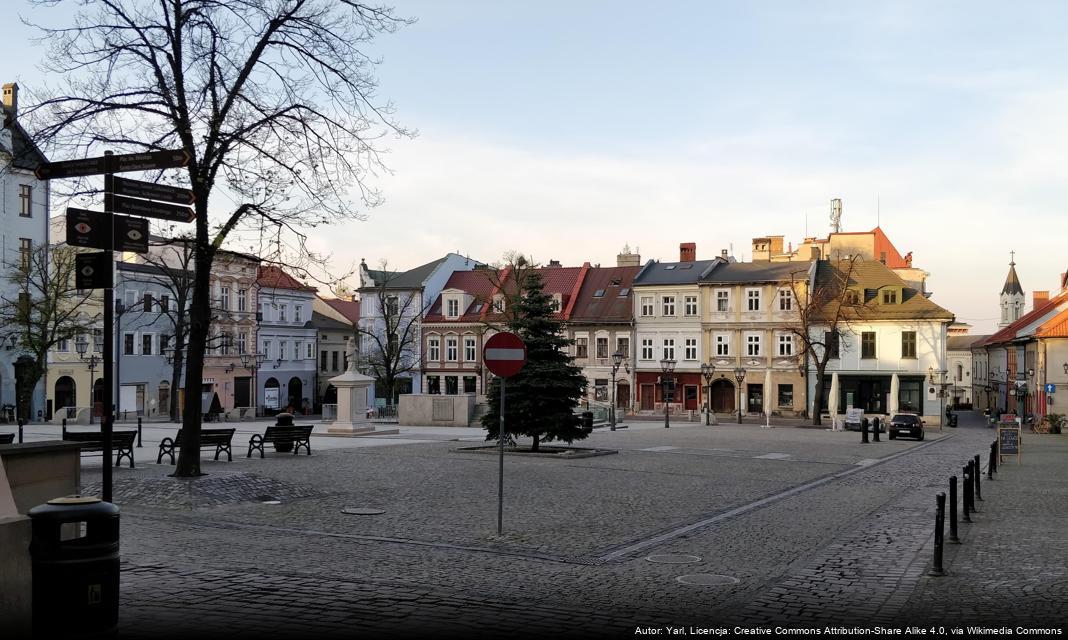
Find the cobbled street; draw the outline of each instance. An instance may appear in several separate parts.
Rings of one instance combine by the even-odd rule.
[[[932,555],[935,496],[970,457],[981,453],[984,469],[995,433],[978,413],[962,412],[959,429],[929,429],[926,441],[890,440],[861,445],[859,433],[800,428],[759,429],[756,425],[637,424],[615,433],[599,430],[577,446],[617,450],[616,454],[578,459],[506,457],[504,536],[496,536],[497,457],[460,450],[478,443],[434,440],[393,446],[316,449],[311,457],[271,453],[264,459],[237,456],[232,463],[204,460],[205,477],[191,481],[166,478],[171,469],[139,453],[138,469],[116,469],[115,500],[122,508],[122,636],[308,637],[507,636],[625,637],[642,628],[691,627],[903,626],[950,627],[974,624],[1063,628],[1068,590],[1064,529],[1066,509],[1065,436],[1025,435],[1024,465],[1006,462],[993,482],[985,482],[974,524],[961,524],[962,545],[946,548],[947,577],[927,577]],[[99,484],[99,467],[87,466],[82,480],[90,492]],[[346,506],[382,510],[378,515],[345,515]],[[1046,462],[1037,474],[1027,463]]]

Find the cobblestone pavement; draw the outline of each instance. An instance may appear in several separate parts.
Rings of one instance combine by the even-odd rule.
[[[964,413],[960,429],[930,432],[925,443],[898,440],[862,445],[858,434],[806,429],[682,425],[597,433],[580,445],[620,449],[619,455],[571,461],[507,459],[505,534],[496,536],[496,458],[458,452],[456,443],[444,442],[325,451],[312,456],[270,456],[265,460],[205,461],[209,476],[195,481],[176,507],[162,479],[171,467],[150,465],[116,476],[116,495],[124,495],[122,634],[133,637],[243,635],[263,637],[447,635],[484,637],[548,635],[610,637],[633,636],[637,627],[695,626],[897,625],[919,621],[967,625],[974,609],[998,598],[1010,605],[1019,593],[1051,598],[1045,611],[1056,617],[1063,599],[1064,574],[1040,565],[1063,564],[1063,548],[1041,541],[1063,528],[1065,467],[1051,464],[1061,452],[1051,450],[1043,471],[1063,492],[1035,497],[1026,466],[1003,468],[1002,478],[986,486],[975,525],[961,526],[966,542],[947,558],[948,578],[927,578],[935,494],[968,457],[986,451],[994,432]],[[1033,511],[1032,534],[1020,539],[1021,519],[1010,510],[1060,500],[1060,508]],[[344,515],[344,506],[378,507],[386,512],[375,516]],[[992,562],[1001,568],[982,584],[967,577]],[[689,555],[692,564],[652,562],[659,555]],[[728,577],[715,586],[685,584],[709,575]],[[1016,542],[1015,561],[1000,550]],[[1042,436],[1062,444],[1064,436]],[[88,469],[86,483],[98,481]]]

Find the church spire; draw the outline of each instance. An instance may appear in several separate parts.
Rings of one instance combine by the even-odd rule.
[[[1022,316],[1025,302],[1025,295],[1015,269],[1014,250],[1010,254],[1010,268],[1000,295],[1001,319],[998,326],[1002,328],[1016,321]]]
[[[1023,295],[1023,290],[1020,284],[1018,276],[1015,269],[1014,251],[1010,251],[1010,268],[1006,278],[1006,280],[1002,290],[1002,294],[1018,294]]]

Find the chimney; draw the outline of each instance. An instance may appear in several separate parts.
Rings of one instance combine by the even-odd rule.
[[[550,259],[547,265],[547,267],[552,268],[561,267],[561,263],[558,260]]]
[[[1045,303],[1049,300],[1049,290],[1033,290],[1033,310]]]
[[[640,254],[627,252],[617,254],[617,267],[641,266],[641,261]]]
[[[680,243],[680,255],[679,262],[694,262],[696,259],[696,244],[691,242],[686,243]]]
[[[17,117],[18,107],[18,85],[15,83],[7,83],[2,86],[2,102],[5,115],[4,122],[6,123],[15,121]]]
[[[725,260],[729,260],[728,250],[726,249],[722,249],[721,252],[721,258]]]

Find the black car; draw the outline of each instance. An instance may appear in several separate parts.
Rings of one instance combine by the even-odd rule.
[[[912,414],[897,414],[891,418],[889,426],[889,438],[894,439],[899,435],[903,435],[915,438],[919,440],[924,440],[924,423],[918,415]]]

